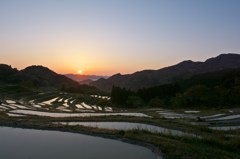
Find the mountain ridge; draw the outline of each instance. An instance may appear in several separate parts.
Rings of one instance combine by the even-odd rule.
[[[146,70],[138,71],[132,74],[121,75],[119,73],[112,76],[107,79],[100,79],[91,83],[90,84],[99,88],[105,91],[110,91],[113,85],[116,86],[128,89],[135,90],[142,88],[146,88],[158,85],[174,82],[180,79],[185,79],[197,74],[218,71],[228,69],[240,68],[240,54],[232,53],[228,53],[226,54],[221,54],[216,57],[209,58],[203,62],[198,61],[196,62],[189,60],[183,61],[171,66],[166,67],[156,70]]]

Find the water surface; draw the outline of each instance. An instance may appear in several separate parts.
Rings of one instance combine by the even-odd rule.
[[[226,131],[233,130],[240,129],[240,126],[216,126],[212,127],[208,127],[211,129],[216,130]]]
[[[115,140],[79,134],[69,133],[65,132],[51,131],[35,130],[15,128],[4,127],[0,127],[0,158],[3,159],[157,159],[157,156],[149,149],[141,146],[135,145],[130,144]]]
[[[14,110],[10,112],[13,113],[28,115],[35,115],[39,116],[54,117],[83,117],[100,116],[117,116],[115,115],[127,116],[144,117],[151,117],[147,115],[142,113],[58,113],[44,112],[40,111],[24,110]]]
[[[228,120],[240,118],[240,114],[236,114],[238,115],[230,115],[222,117],[211,119],[209,120]]]
[[[170,129],[157,126],[146,124],[139,123],[121,122],[57,122],[61,124],[74,125],[79,125],[83,126],[100,128],[107,129],[124,130],[135,130],[133,129],[140,130],[144,130],[149,131],[155,133],[161,133],[174,135],[177,136],[190,135],[192,134],[185,133],[181,131],[177,130]]]

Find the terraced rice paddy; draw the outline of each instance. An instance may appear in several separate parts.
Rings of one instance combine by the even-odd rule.
[[[138,110],[129,112],[128,110],[123,110],[118,108],[114,108],[109,105],[100,106],[95,104],[101,100],[106,102],[110,100],[108,96],[91,95],[87,97],[85,96],[78,96],[65,93],[54,93],[39,93],[33,94],[16,99],[10,98],[4,100],[0,106],[0,112],[4,112],[10,117],[26,117],[30,115],[38,116],[53,117],[53,118],[60,117],[64,118],[79,117],[86,117],[109,116],[126,116],[139,117],[150,118],[155,117],[166,120],[178,121],[182,120],[190,125],[205,125],[211,129],[218,130],[222,130],[226,131],[234,129],[239,129],[240,123],[240,110],[227,110],[219,112],[211,112],[196,110],[174,110],[157,108],[153,109],[145,109],[140,112]],[[151,113],[156,113],[153,117]]]
[[[236,119],[240,118],[240,114],[236,114],[238,115],[229,115],[222,117],[214,118],[208,120],[227,120]]]
[[[182,147],[189,145],[188,141],[202,150],[202,146],[194,143],[196,141],[206,144],[203,140],[214,137],[220,142],[222,142],[222,137],[235,141],[238,137],[236,134],[240,128],[240,109],[204,110],[173,109],[153,108],[146,107],[142,108],[131,109],[112,107],[109,98],[96,95],[88,95],[60,93],[51,93],[40,93],[21,96],[17,98],[7,98],[1,100],[0,109],[1,118],[7,122],[2,122],[3,126],[9,126],[36,128],[51,130],[60,130],[72,132],[77,132],[94,133],[103,135],[107,134],[111,136],[120,136],[145,142],[154,144],[157,146],[163,143],[167,145],[166,149],[174,149],[171,143],[174,141],[180,151]],[[224,145],[227,141],[223,141]]]
[[[184,136],[182,135],[188,136],[192,136],[191,134],[182,132],[182,131],[165,128],[157,126],[146,124],[138,123],[120,122],[59,122],[55,124],[72,125],[78,125],[90,127],[100,128],[104,129],[117,130],[143,130],[148,131],[153,133],[157,133],[170,134],[176,136]]]
[[[210,129],[217,130],[226,131],[233,130],[240,129],[240,126],[217,126],[213,127],[209,127]]]
[[[112,107],[108,106],[100,106],[88,104],[83,100],[77,97],[73,97],[66,94],[40,94],[32,96],[23,98],[18,100],[9,99],[5,101],[0,106],[0,111],[5,111],[8,115],[13,117],[22,116],[34,115],[38,116],[55,117],[79,117],[102,116],[107,116],[111,115],[114,116],[119,115],[124,116],[149,117],[148,115],[141,113],[125,113],[120,110],[115,111]],[[93,99],[96,98],[102,100],[109,100],[109,97],[91,96]]]
[[[151,117],[142,113],[57,113],[45,112],[39,111],[23,110],[13,110],[9,112],[17,114],[32,115],[40,116],[51,117],[85,117],[102,116],[127,116],[144,117]]]
[[[105,110],[109,112],[114,110],[111,107],[107,106],[99,106],[88,104],[83,99],[76,97],[72,97],[68,95],[59,93],[40,93],[42,94],[37,94],[19,99],[8,99],[4,101],[3,102],[0,106],[0,109],[9,110],[23,109],[26,110],[26,109],[33,110],[47,110],[55,112],[67,111],[70,112],[80,111],[87,112],[87,111],[92,112],[100,112],[98,111],[104,112]],[[109,100],[109,96],[108,98],[99,98],[99,96],[98,95],[98,99],[103,100]],[[91,98],[96,98],[95,96]]]
[[[223,113],[219,113],[213,114],[207,115],[201,114],[201,111],[193,110],[195,111],[190,110],[178,111],[170,110],[166,110],[160,109],[162,110],[157,110],[156,113],[160,115],[158,116],[161,118],[172,120],[184,119],[187,120],[197,120],[197,122],[190,122],[191,124],[196,125],[205,125],[209,128],[213,130],[227,131],[232,130],[240,129],[240,110],[232,111],[234,110],[225,110],[225,112]]]
[[[156,111],[160,116],[161,118],[172,119],[187,118],[193,119],[196,118],[196,115],[192,115],[188,113],[190,112],[183,113],[179,114],[181,113],[176,113],[172,111],[166,110],[162,110],[160,111]]]

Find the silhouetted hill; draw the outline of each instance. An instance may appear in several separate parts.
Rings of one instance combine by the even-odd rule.
[[[210,72],[220,71],[225,69],[229,69],[240,68],[240,54],[222,54],[218,56],[208,59],[204,62],[195,62],[188,60],[189,61],[184,61],[172,66],[163,68],[158,70],[145,70],[126,75],[117,74],[112,76],[107,79],[100,79],[96,81],[91,83],[91,85],[95,86],[103,90],[107,91],[111,91],[113,85],[120,87],[129,89],[136,90],[140,88],[146,88],[163,84],[170,83],[174,82],[181,79],[186,79],[194,75]]]
[[[62,75],[60,75],[54,72],[46,67],[40,66],[30,66],[24,69],[19,71],[16,69],[11,68],[11,66],[5,65],[0,65],[0,80],[7,83],[21,84],[25,84],[38,87],[54,87],[58,88],[65,87],[71,87],[78,86],[78,83]]]
[[[9,76],[10,76],[18,72],[18,70],[13,68],[9,65],[4,64],[0,64],[0,80],[3,81],[7,80]]]
[[[41,86],[50,86],[59,87],[59,88],[63,86],[69,87],[70,86],[78,86],[78,83],[62,75],[56,73],[46,67],[40,66],[30,66],[26,68],[22,70],[21,70],[19,74],[22,75],[31,80],[35,83]]]

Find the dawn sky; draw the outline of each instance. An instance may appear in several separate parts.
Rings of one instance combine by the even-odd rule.
[[[183,60],[204,60],[210,57],[223,53],[240,53],[240,0],[0,0],[0,63],[4,63],[9,64],[20,69],[30,65],[43,65],[48,67],[59,73],[77,73],[80,69],[86,74],[111,75],[119,72],[123,74],[137,71],[145,69],[156,69],[175,64]]]

